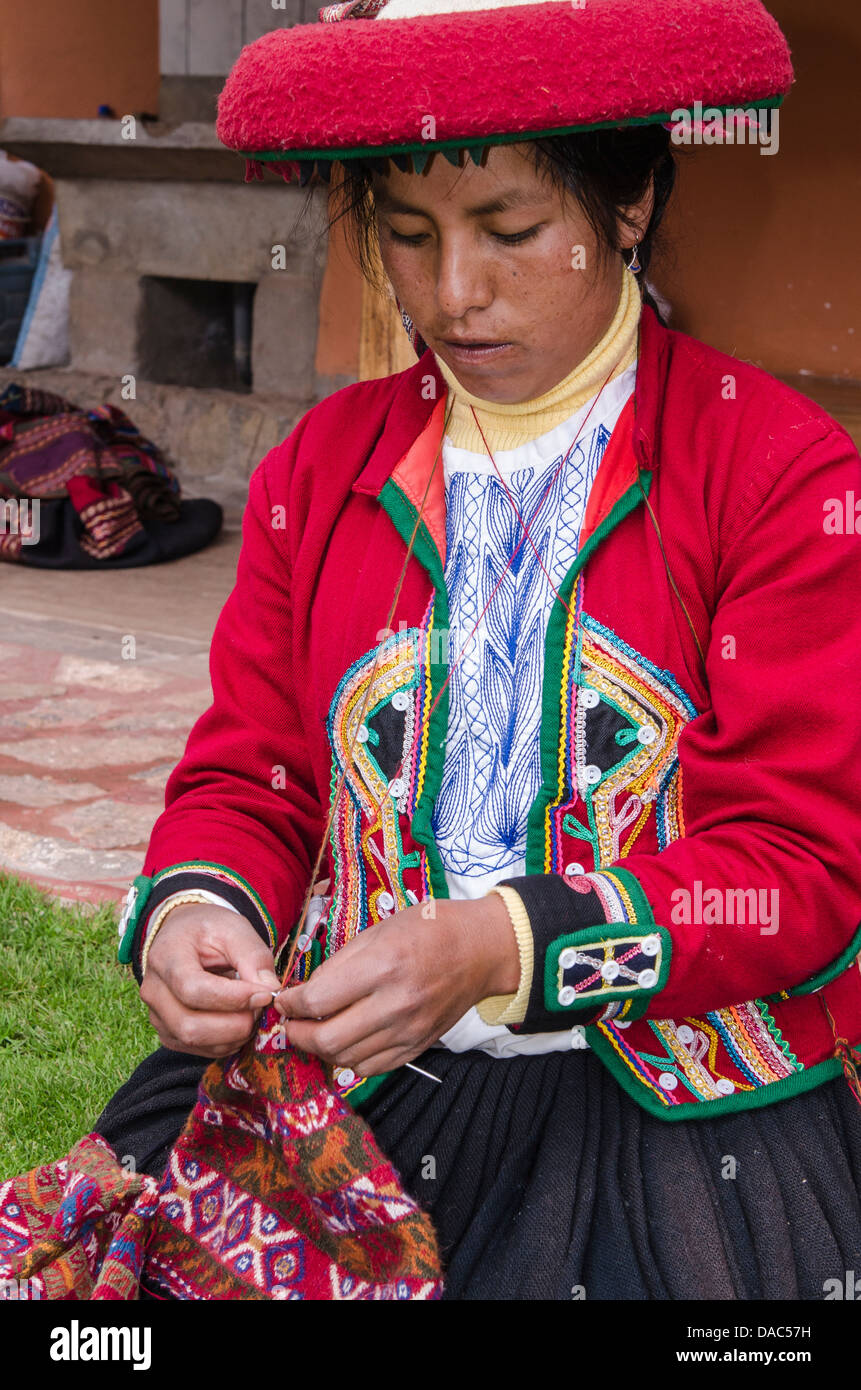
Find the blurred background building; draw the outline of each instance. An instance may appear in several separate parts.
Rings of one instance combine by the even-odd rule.
[[[0,0],[0,147],[43,170],[31,232],[45,230],[55,203],[59,213],[59,256],[68,274],[68,342],[59,361],[27,372],[32,379],[85,406],[114,400],[169,454],[186,489],[220,499],[231,521],[238,521],[249,474],[267,448],[285,436],[309,404],[349,381],[406,367],[412,353],[390,305],[364,287],[337,231],[327,235],[324,190],[306,193],[275,178],[245,186],[243,160],[219,148],[213,127],[217,94],[241,46],[272,28],[316,20],[318,0],[137,0],[133,6],[109,0],[40,0],[28,6]],[[798,80],[781,113],[779,154],[766,156],[755,146],[681,150],[678,192],[652,279],[672,307],[672,324],[785,378],[817,399],[859,436],[861,429],[861,263],[856,246],[861,187],[853,105],[861,66],[861,9],[854,0],[768,0],[792,47]],[[0,370],[0,384],[22,373]]]

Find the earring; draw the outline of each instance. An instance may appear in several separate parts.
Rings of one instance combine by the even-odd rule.
[[[638,238],[632,249],[633,254],[631,259],[627,264],[627,268],[635,275],[639,273],[642,268],[638,256],[638,248],[640,243]]]

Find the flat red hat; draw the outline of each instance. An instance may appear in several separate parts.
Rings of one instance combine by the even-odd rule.
[[[525,4],[504,0],[350,0],[320,10],[322,22],[274,30],[242,50],[220,97],[217,131],[223,143],[256,161],[312,161],[409,155],[419,168],[431,151],[469,148],[475,157],[486,145],[610,126],[663,122],[697,104],[720,109],[778,106],[794,79],[788,46],[778,24],[759,0],[546,0]]]

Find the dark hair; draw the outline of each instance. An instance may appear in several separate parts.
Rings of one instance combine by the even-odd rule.
[[[675,185],[676,169],[669,132],[662,125],[646,124],[639,126],[609,128],[529,141],[527,150],[536,170],[546,172],[558,189],[573,193],[594,231],[604,254],[620,254],[617,220],[626,220],[623,210],[640,202],[654,179],[654,205],[650,223],[637,251],[644,275],[650,265],[655,239]],[[375,253],[377,236],[371,172],[388,168],[388,160],[345,160],[342,178],[333,187],[330,226],[344,217],[347,221],[348,239],[364,276],[372,283],[379,283],[379,262]],[[644,300],[656,307],[645,289]],[[461,151],[461,163],[470,156]]]

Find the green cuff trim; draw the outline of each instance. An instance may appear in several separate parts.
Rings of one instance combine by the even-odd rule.
[[[665,987],[669,974],[672,949],[671,935],[665,928],[653,926],[648,932],[637,931],[637,923],[621,922],[590,927],[559,937],[549,945],[545,953],[544,1006],[551,1013],[572,1013],[619,1001],[632,1001],[624,1016],[630,1020],[642,1016],[653,997]]]
[[[612,879],[623,896],[629,900],[631,916],[629,918],[629,925],[633,923],[639,926],[654,925],[655,919],[651,905],[637,877],[629,870],[618,866],[608,870],[599,870],[603,875]]]
[[[217,892],[217,885],[231,885],[240,889],[250,900],[266,930],[273,953],[277,949],[278,941],[275,925],[262,900],[253,888],[243,877],[227,866],[205,861],[191,861],[169,866],[150,877],[140,875],[135,878],[127,896],[125,905],[118,927],[120,942],[118,958],[122,964],[132,964],[134,940],[139,922],[154,889],[166,879],[184,874],[193,873],[210,876],[214,881],[210,891]]]
[[[126,897],[123,911],[118,924],[118,933],[120,940],[118,951],[118,961],[123,964],[131,964],[133,957],[133,942],[139,919],[151,892],[154,880],[144,875],[140,875],[135,877]]]

